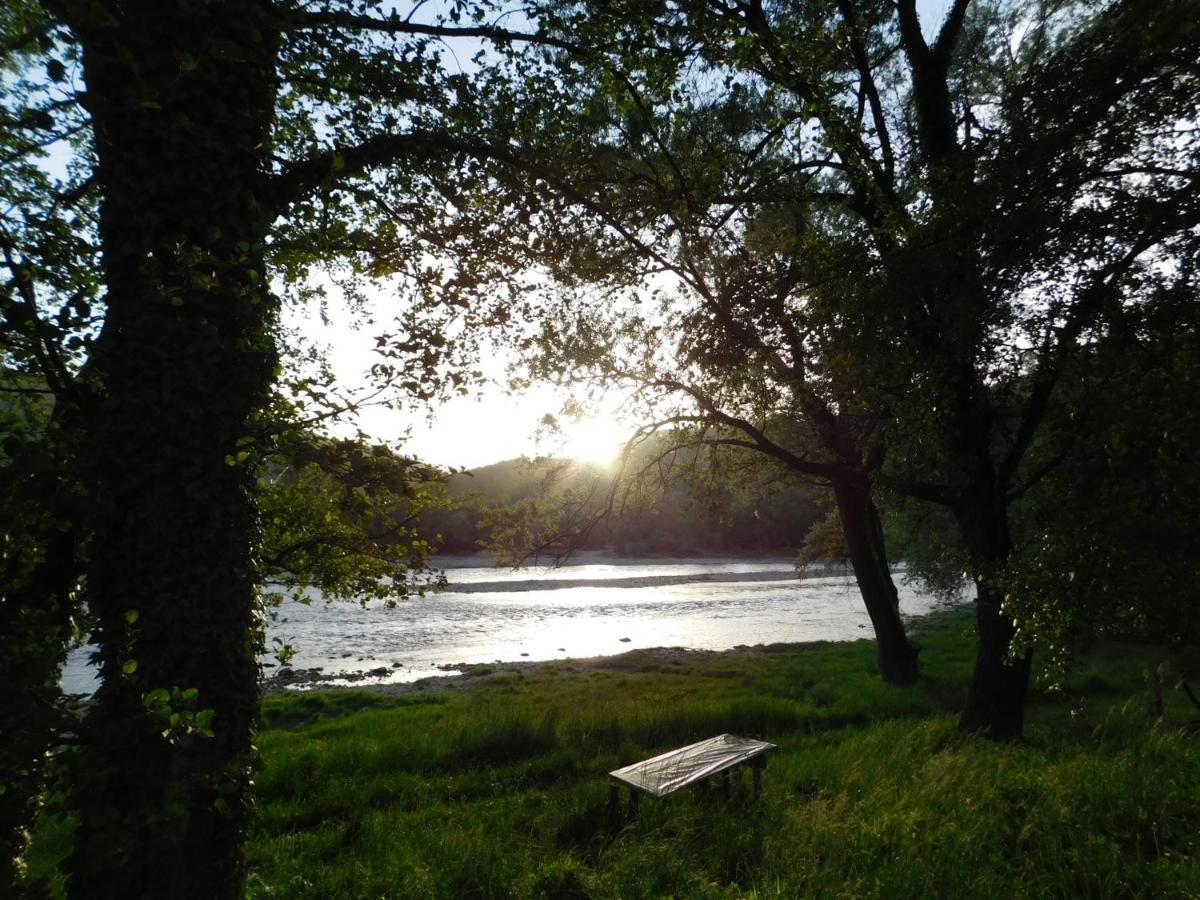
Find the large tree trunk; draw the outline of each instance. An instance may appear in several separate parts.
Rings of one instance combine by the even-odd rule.
[[[1014,740],[1023,737],[1024,713],[1032,662],[1030,651],[1013,657],[1011,645],[1016,631],[1015,622],[1002,611],[1003,590],[996,580],[1011,551],[1006,508],[1003,499],[990,490],[982,490],[955,511],[961,534],[972,560],[976,590],[977,656],[965,706],[960,719],[960,728],[999,740]]]
[[[880,673],[886,682],[897,684],[914,683],[919,677],[918,650],[909,643],[899,611],[898,594],[890,572],[878,510],[871,498],[869,484],[865,478],[838,478],[832,483],[844,536],[861,595],[873,625],[876,638]]]
[[[275,93],[276,27],[268,0],[132,0],[104,3],[58,0],[56,5],[82,44],[87,107],[95,129],[107,314],[91,363],[99,394],[89,422],[86,473],[95,511],[87,581],[88,601],[97,621],[102,683],[84,727],[75,799],[80,818],[70,884],[71,897],[234,898],[243,890],[242,846],[249,815],[253,732],[257,714],[255,470],[247,436],[268,395],[276,364],[270,329],[275,307],[264,278],[264,240],[271,213],[261,200]]]
[[[990,585],[977,582],[976,614],[978,643],[977,656],[966,703],[960,718],[960,728],[966,731],[981,733],[998,740],[1013,740],[1023,737],[1024,710],[1031,668],[1031,654],[1027,652],[1011,659],[1010,648],[1015,632],[1014,621],[1001,611],[1002,594]]]

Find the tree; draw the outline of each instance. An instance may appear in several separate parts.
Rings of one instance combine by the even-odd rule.
[[[569,19],[565,28],[599,30],[609,42],[638,49],[620,58],[623,78],[660,86],[654,100],[739,87],[770,105],[776,127],[762,136],[782,171],[806,177],[770,180],[765,191],[785,189],[777,212],[799,203],[807,213],[790,255],[801,262],[824,259],[826,279],[804,278],[793,286],[793,320],[824,329],[826,373],[859,392],[861,406],[882,413],[882,442],[869,467],[890,489],[946,508],[953,518],[975,583],[979,653],[961,725],[1006,739],[1021,735],[1031,656],[1012,647],[1016,626],[1005,599],[1004,574],[1027,549],[1014,543],[1012,506],[1054,466],[1035,465],[1029,453],[1084,346],[1120,323],[1113,311],[1143,303],[1150,285],[1173,281],[1186,293],[1192,270],[1175,262],[1192,253],[1197,221],[1195,131],[1197,34],[1195,3],[1068,5],[953,3],[929,42],[913,3],[712,3],[700,1],[633,11],[598,4]],[[722,193],[701,197],[702,212],[715,217],[730,209]],[[682,172],[669,184],[686,205]],[[628,119],[640,129],[644,111],[632,108]]]
[[[478,99],[480,128],[463,145],[504,167],[503,180],[524,211],[505,241],[466,244],[464,266],[476,282],[492,281],[500,268],[534,268],[555,286],[530,279],[493,298],[493,306],[541,323],[536,334],[518,330],[514,343],[532,378],[581,381],[629,394],[652,423],[634,441],[669,432],[676,442],[667,452],[704,445],[706,467],[742,450],[800,479],[831,485],[862,596],[875,627],[882,675],[889,681],[908,684],[918,676],[917,652],[905,635],[871,485],[881,417],[831,363],[839,349],[798,304],[807,283],[826,279],[839,260],[807,253],[831,226],[812,202],[812,176],[781,157],[791,127],[786,116],[749,90],[692,97],[681,70],[689,57],[633,13],[597,23],[564,14],[552,3],[539,11],[565,44],[557,53],[522,54],[488,84],[488,100]],[[494,205],[474,199],[461,205],[460,223],[493,214]],[[612,301],[629,291],[640,294],[633,303]]]
[[[1016,543],[1011,521],[1013,507],[1071,448],[1036,463],[1028,451],[1045,427],[1057,397],[1072,390],[1073,363],[1087,344],[1121,325],[1121,308],[1142,306],[1155,285],[1176,279],[1158,268],[1164,260],[1188,253],[1198,216],[1192,188],[1197,148],[1190,136],[1167,148],[1158,137],[1175,128],[1196,97],[1194,30],[1176,29],[1176,21],[1194,21],[1195,7],[1113,3],[1079,20],[1034,7],[1029,32],[1014,57],[1004,47],[1013,24],[985,8],[968,20],[968,4],[959,3],[932,46],[925,45],[915,27],[915,14],[902,8],[898,27],[913,80],[913,105],[928,207],[904,252],[897,254],[885,296],[921,298],[904,308],[902,332],[931,398],[912,394],[899,405],[909,425],[923,403],[931,429],[911,428],[938,437],[937,481],[921,483],[929,467],[901,488],[941,504],[953,514],[976,581],[979,652],[962,725],[1000,737],[1019,736],[1031,656],[1011,645],[1017,625],[1009,611],[1021,605],[1005,599],[1005,572],[1030,550]],[[941,251],[931,260],[916,248],[932,246]],[[954,92],[964,95],[960,113],[949,100]]]
[[[84,221],[65,230],[88,246],[74,257],[91,293],[48,279],[49,292],[29,303],[24,249],[10,256],[5,310],[24,308],[18,351],[30,357],[40,352],[46,314],[52,302],[85,319],[90,295],[100,293],[102,324],[81,339],[79,364],[68,380],[77,401],[67,410],[52,382],[63,438],[44,432],[73,509],[58,508],[45,488],[46,474],[22,482],[46,526],[27,540],[36,548],[51,547],[66,524],[88,543],[63,549],[73,564],[60,569],[48,548],[31,554],[36,572],[6,570],[5,612],[26,623],[65,615],[77,572],[83,572],[103,681],[82,729],[74,796],[80,822],[71,864],[73,895],[235,897],[242,884],[241,846],[248,820],[257,694],[258,587],[263,577],[260,471],[270,456],[271,405],[279,367],[272,274],[298,285],[317,260],[353,258],[358,247],[374,239],[419,272],[441,208],[421,196],[446,185],[454,148],[439,136],[453,131],[456,81],[445,74],[432,42],[437,36],[502,37],[510,33],[479,23],[457,27],[386,16],[375,5],[330,4],[316,11],[285,3],[180,1],[120,3],[49,0],[41,6],[21,3],[5,13],[6,64],[66,84],[63,95],[39,104],[31,81],[5,78],[16,102],[4,114],[16,124],[14,158],[27,158],[67,134],[81,135],[79,191],[55,191],[27,166],[23,171],[30,204],[60,202]],[[348,202],[383,191],[408,203],[407,229],[369,230],[370,208]],[[32,775],[5,806],[5,850],[38,787]],[[51,682],[64,626],[35,626],[48,658],[30,678]],[[458,374],[439,371],[437,344],[417,348],[412,366],[452,382]],[[409,362],[398,359],[378,373],[399,383]],[[53,375],[53,361],[38,360],[39,378]],[[69,573],[47,586],[37,576],[46,572]],[[16,499],[4,515],[26,515]],[[54,273],[37,260],[39,278]]]

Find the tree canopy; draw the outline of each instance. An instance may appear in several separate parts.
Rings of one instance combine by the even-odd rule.
[[[1100,567],[1119,559],[1173,596],[1191,569],[1160,572],[1120,534],[1118,513],[1195,561],[1187,520],[1195,505],[1189,410],[1177,399],[1194,386],[1200,16],[1196,0],[1079,2],[953,0],[931,31],[912,0],[528,4],[519,14],[487,2],[454,2],[432,10],[353,0],[300,4],[277,0],[19,0],[0,12],[2,48],[0,374],[3,659],[15,697],[0,816],[5,860],[18,858],[55,726],[55,673],[85,598],[104,680],[81,728],[72,802],[79,815],[70,888],[75,895],[236,897],[243,883],[241,844],[250,811],[261,584],[273,569],[356,593],[421,568],[422,544],[403,522],[436,492],[423,468],[385,449],[315,435],[311,427],[356,405],[336,398],[318,376],[288,371],[279,310],[319,294],[318,272],[354,299],[380,279],[405,298],[381,332],[374,374],[388,395],[432,399],[467,385],[483,331],[505,329],[536,374],[625,386],[657,425],[716,454],[749,450],[832,487],[871,618],[916,675],[895,607],[877,503],[896,497],[936,507],[976,589],[979,656],[961,724],[1001,739],[1021,735],[1032,637],[1087,620],[1164,629],[1175,607],[1118,597]]]
[[[811,435],[831,412],[863,437],[853,455],[878,488],[946,509],[976,591],[981,652],[962,724],[1000,737],[1020,735],[1030,656],[1013,648],[1022,572],[1038,566],[1036,544],[1015,524],[1019,506],[1080,445],[1104,438],[1096,431],[1063,429],[1065,409],[1088,391],[1084,360],[1093,352],[1114,353],[1151,319],[1162,332],[1193,327],[1179,298],[1195,296],[1197,43],[1194,5],[1123,2],[1071,5],[954,3],[928,39],[912,3],[734,4],[696,2],[645,8],[580,5],[553,12],[563,35],[586,35],[601,52],[557,54],[546,63],[554,77],[514,82],[520,99],[509,105],[546,109],[566,101],[572,111],[559,132],[540,130],[526,141],[527,187],[572,210],[545,216],[545,239],[563,265],[548,269],[567,285],[635,283],[655,271],[671,278],[666,300],[651,317],[613,313],[607,294],[566,315],[547,340],[551,361],[567,352],[610,379],[632,378],[646,390],[679,390],[691,416],[763,434],[786,419],[767,406],[792,401]],[[716,388],[689,392],[688,378],[661,378],[662,338],[677,341],[670,365],[693,366]]]
[[[58,668],[83,586],[103,682],[80,733],[72,803],[81,817],[72,864],[72,892],[108,895],[235,896],[242,881],[240,846],[247,820],[256,698],[259,583],[273,570],[375,593],[403,590],[422,548],[401,530],[405,553],[372,561],[381,499],[412,501],[411,466],[394,456],[304,436],[303,427],[344,410],[319,378],[281,379],[279,303],[312,294],[307,277],[319,265],[353,278],[390,272],[376,252],[370,272],[359,264],[363,247],[385,247],[418,288],[439,280],[425,250],[443,215],[438,200],[463,162],[450,139],[462,109],[466,75],[441,64],[441,37],[501,37],[505,29],[468,24],[479,15],[457,6],[443,20],[390,17],[379,5],[329,4],[317,11],[284,2],[9,3],[3,12],[5,201],[3,301],[5,417],[5,533],[20,534],[20,546],[5,552],[4,637],[16,698],[4,766],[16,787],[2,796],[5,862],[17,859],[54,730],[42,707],[53,706]],[[441,365],[438,335],[427,335],[421,347],[377,368],[384,385],[420,397],[466,377]],[[167,718],[205,713],[203,729],[163,731],[163,703],[186,703]],[[324,506],[318,534],[303,516]],[[377,583],[380,574],[401,576],[391,589]]]

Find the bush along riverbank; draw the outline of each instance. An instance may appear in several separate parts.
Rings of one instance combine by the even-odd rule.
[[[345,691],[275,696],[265,701],[256,827],[250,846],[250,897],[306,898],[965,897],[1200,897],[1200,734],[1187,723],[1197,712],[1175,684],[1183,676],[1200,682],[1199,661],[1142,645],[1098,644],[1079,660],[1061,690],[1033,697],[1025,743],[1002,745],[958,733],[955,719],[971,664],[971,616],[959,611],[925,619],[920,640],[927,677],[916,687],[896,688],[879,682],[871,642],[778,647],[752,653],[667,656],[638,651],[601,670],[561,663],[464,680],[463,688],[393,695]],[[778,743],[765,776],[763,800],[736,780],[732,795],[683,791],[663,801],[644,798],[636,820],[613,823],[608,817],[606,771],[723,731]],[[69,840],[70,821],[48,816],[39,832],[30,874],[51,872]]]

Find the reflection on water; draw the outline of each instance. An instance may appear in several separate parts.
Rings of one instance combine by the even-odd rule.
[[[718,650],[742,644],[854,639],[872,634],[852,575],[797,578],[791,559],[585,562],[556,569],[503,570],[477,566],[446,566],[450,587],[437,595],[410,600],[393,609],[344,603],[326,604],[314,593],[313,605],[285,604],[268,630],[268,640],[276,637],[296,647],[295,668],[321,667],[326,674],[388,669],[368,681],[410,681],[442,672],[436,667],[523,659],[540,660],[607,655],[643,647],[672,646]],[[64,674],[64,686],[70,693],[92,690],[92,670],[85,665],[87,649],[74,652]],[[915,616],[933,610],[936,600],[905,585],[898,575],[902,613]]]

